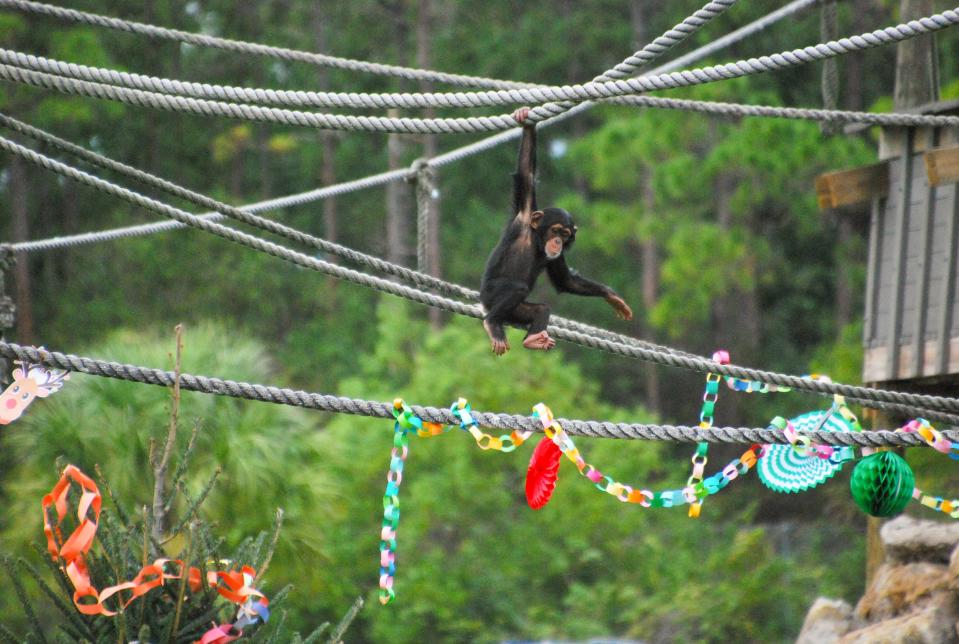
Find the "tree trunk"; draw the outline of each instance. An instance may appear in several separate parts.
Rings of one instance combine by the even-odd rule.
[[[11,198],[11,211],[12,225],[11,238],[14,243],[29,240],[28,199],[29,185],[23,163],[18,157],[9,156],[9,183]],[[34,340],[34,331],[30,273],[27,254],[20,251],[17,255],[14,271],[16,283],[16,304],[17,310],[16,321],[17,341],[22,344],[32,344]]]
[[[648,234],[647,238],[641,241],[640,249],[642,270],[642,296],[644,308],[646,315],[657,305],[660,288],[660,256],[657,242],[652,234]],[[646,366],[646,381],[645,385],[646,403],[650,411],[659,414],[662,410],[662,401],[660,371],[657,366],[651,363]],[[644,173],[642,188],[642,196],[645,213],[644,218],[652,218],[655,205],[655,194],[652,181],[653,177],[651,169]],[[643,326],[645,338],[651,341],[655,340],[651,325],[647,323]]]
[[[642,299],[646,316],[657,305],[660,288],[660,252],[654,235],[650,234],[639,242],[640,263],[642,268]],[[646,0],[632,0],[630,4],[631,23],[635,50],[641,49],[648,39],[648,31],[650,3]],[[660,370],[656,365],[648,364],[645,368],[645,393],[646,405],[650,411],[660,414],[663,406]],[[641,195],[645,219],[653,218],[656,204],[652,169],[647,169],[642,178]],[[645,322],[642,326],[642,335],[651,342],[656,339],[651,325]]]
[[[939,77],[935,34],[928,34],[901,42],[897,46],[897,57],[894,96],[894,108],[899,111],[938,100],[939,94]],[[904,22],[935,13],[933,0],[900,0],[900,19]]]
[[[427,210],[425,240],[425,266],[420,268],[432,276],[441,277],[441,213],[439,199],[438,183],[436,183],[437,188],[426,202]],[[433,7],[432,0],[419,0],[418,5],[416,31],[416,66],[422,69],[432,68],[432,45]],[[427,159],[435,157],[438,153],[437,137],[432,134],[427,134],[422,137],[423,157]],[[433,327],[438,328],[442,321],[442,311],[431,307],[428,314]],[[418,84],[421,92],[433,92],[433,83],[422,79]],[[423,110],[423,118],[436,118],[435,108],[429,107]]]
[[[385,255],[388,261],[403,265],[409,265],[412,254],[409,239],[411,227],[409,187],[405,182],[399,181],[388,184],[386,189],[387,233],[386,238],[387,246]],[[404,166],[404,156],[406,145],[402,135],[392,133],[387,135],[388,166],[390,170],[398,169]],[[397,109],[389,109],[387,115],[394,118],[400,114]]]
[[[322,152],[320,175],[320,182],[322,186],[331,186],[336,182],[335,161],[336,143],[335,132],[328,130],[321,130],[319,134],[319,140]],[[311,18],[315,49],[319,53],[325,53],[328,48],[328,21],[324,10],[325,6],[323,0],[314,0],[312,5]],[[336,242],[338,237],[337,230],[337,203],[335,197],[329,197],[323,201],[324,236],[329,241]],[[317,79],[319,91],[329,91],[329,73],[327,67],[319,66]],[[330,257],[328,261],[335,261],[336,257]]]
[[[759,319],[760,311],[755,283],[752,289],[745,290],[734,286],[729,293],[713,299],[714,335],[714,349],[724,348],[730,352],[734,362],[749,364],[756,355],[759,343],[760,329]],[[734,176],[722,173],[717,179],[715,189],[717,208],[717,223],[725,232],[733,227],[733,213],[730,203],[736,187],[736,180]],[[724,404],[724,422],[739,424],[745,420],[742,410],[743,398],[729,396]],[[747,269],[755,276],[756,271],[755,266],[750,263]]]

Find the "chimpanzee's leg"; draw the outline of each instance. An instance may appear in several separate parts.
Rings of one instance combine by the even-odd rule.
[[[484,327],[490,339],[493,352],[497,355],[503,355],[509,348],[503,325],[506,321],[511,320],[515,309],[525,300],[529,293],[529,288],[524,282],[513,280],[492,280],[483,287],[482,300],[486,313],[484,320]]]
[[[555,341],[548,334],[546,330],[550,315],[550,310],[546,304],[523,302],[513,310],[508,322],[517,323],[528,327],[528,333],[523,342],[524,347],[535,350],[551,350],[555,345]]]

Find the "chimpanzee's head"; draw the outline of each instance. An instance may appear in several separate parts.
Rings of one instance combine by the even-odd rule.
[[[577,228],[574,224],[572,217],[568,212],[560,208],[547,208],[541,211],[536,211],[531,214],[530,226],[535,232],[537,249],[545,254],[548,260],[553,260],[561,256],[565,249],[570,248],[575,240]]]

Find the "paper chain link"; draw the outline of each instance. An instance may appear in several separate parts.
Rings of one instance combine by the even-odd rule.
[[[908,423],[897,431],[908,432],[916,432],[931,447],[955,460],[959,460],[959,443],[948,440],[925,419],[919,418]],[[944,497],[929,495],[916,486],[912,497],[922,505],[936,511],[941,512],[955,519],[959,519],[959,499],[944,499]]]

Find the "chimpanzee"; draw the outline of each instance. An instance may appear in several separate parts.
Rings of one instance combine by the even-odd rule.
[[[577,229],[570,214],[561,208],[537,209],[535,189],[536,157],[536,125],[524,123],[530,108],[520,108],[512,116],[524,126],[514,178],[514,198],[513,215],[487,262],[481,285],[481,301],[485,309],[484,327],[490,338],[493,352],[499,356],[510,348],[502,325],[509,323],[526,327],[528,332],[523,342],[524,348],[549,351],[556,343],[546,332],[551,310],[546,305],[525,301],[544,268],[556,290],[584,296],[604,297],[620,317],[627,320],[632,318],[632,310],[610,287],[585,278],[567,266],[564,254],[574,243]]]

